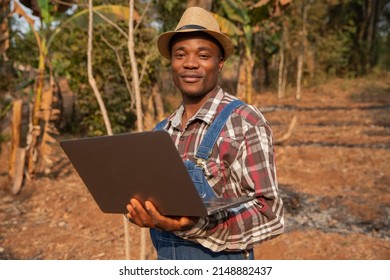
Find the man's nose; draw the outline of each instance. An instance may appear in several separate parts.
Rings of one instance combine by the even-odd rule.
[[[197,69],[199,66],[199,64],[197,60],[195,55],[187,55],[187,57],[185,59],[184,68],[191,69]]]

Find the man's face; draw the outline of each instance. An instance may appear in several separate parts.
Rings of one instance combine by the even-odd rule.
[[[217,87],[219,73],[222,69],[223,65],[221,50],[217,43],[206,35],[202,33],[186,33],[186,34],[174,37],[172,44],[172,57],[171,62],[173,82],[180,90],[185,100],[189,102],[193,101],[195,102],[200,100]]]

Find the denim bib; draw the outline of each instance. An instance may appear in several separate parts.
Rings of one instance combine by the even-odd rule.
[[[242,252],[244,251],[232,252],[214,252],[197,243],[180,238],[173,233],[151,228],[150,233],[153,244],[157,251],[158,259],[180,259],[184,260],[195,259],[219,259],[224,260],[231,259],[235,260],[244,259],[253,259],[253,250]],[[224,125],[234,109],[243,104],[243,102],[238,100],[234,100],[224,107],[222,111],[217,116],[206,133],[196,153],[195,157],[197,161],[196,163],[189,160],[184,161],[185,166],[201,198],[211,197],[215,197],[216,195],[204,176],[203,163],[207,161],[218,138]],[[163,130],[167,122],[167,118],[161,122],[157,124],[154,130]]]

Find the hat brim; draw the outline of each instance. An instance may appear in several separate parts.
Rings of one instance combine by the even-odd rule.
[[[217,40],[221,45],[224,50],[224,54],[223,61],[227,60],[234,52],[234,45],[231,39],[227,36],[221,33],[209,30],[189,29],[181,31],[172,31],[166,32],[160,35],[157,41],[157,45],[158,49],[162,56],[168,59],[171,59],[170,41],[174,35],[182,33],[197,32],[203,32],[208,34]]]

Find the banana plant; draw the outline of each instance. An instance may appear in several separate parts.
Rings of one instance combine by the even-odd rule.
[[[29,16],[18,2],[14,0],[14,8],[13,13],[17,14],[25,19],[30,26],[36,40],[39,52],[38,66],[36,78],[35,80],[34,91],[33,107],[29,124],[29,130],[27,136],[27,144],[26,148],[27,152],[27,170],[29,175],[32,175],[35,169],[35,164],[37,160],[37,156],[39,151],[42,146],[45,146],[47,141],[51,141],[49,137],[40,145],[38,139],[49,132],[41,132],[40,119],[42,119],[41,108],[42,93],[44,88],[45,74],[45,65],[47,54],[48,53],[46,43],[47,41],[44,35],[46,33],[45,28],[50,23],[51,17],[48,6],[48,1],[41,0],[37,2],[40,9],[42,18],[41,27],[41,31],[36,30],[35,26],[35,22],[32,17]],[[52,95],[51,88],[49,85],[47,94]]]
[[[245,5],[243,1],[235,0],[228,0],[220,2],[226,16],[224,17],[214,14],[221,27],[221,31],[231,36],[234,40],[236,45],[242,46],[242,51],[240,54],[240,59],[237,89],[237,95],[248,103],[252,103],[252,73],[254,65],[253,35],[257,32],[259,32],[259,23],[263,20],[268,19],[270,16],[271,5],[285,5],[292,1],[290,0],[286,0],[282,1],[278,0],[273,1],[269,0],[262,0],[251,6]]]
[[[65,26],[73,25],[87,29],[88,25],[88,9],[83,10],[73,15],[58,26],[54,28],[52,23],[55,19],[52,14],[53,6],[50,0],[36,0],[38,10],[34,10],[34,14],[38,15],[41,24],[39,28],[36,27],[35,20],[25,12],[22,6],[18,1],[14,1],[14,8],[13,13],[23,17],[28,23],[34,35],[39,52],[38,66],[34,89],[33,106],[27,139],[26,154],[27,164],[27,171],[30,176],[37,172],[44,172],[46,164],[50,162],[48,155],[50,151],[49,143],[55,142],[54,138],[49,133],[55,133],[55,127],[49,122],[60,112],[51,108],[53,98],[52,87],[54,78],[53,71],[50,66],[50,47],[55,38]],[[105,23],[110,23],[114,25],[119,21],[128,21],[129,17],[129,8],[125,6],[115,5],[102,5],[94,7],[94,25]],[[134,16],[136,21],[139,20],[139,16],[136,12]],[[35,6],[28,1],[23,1],[31,6]]]

